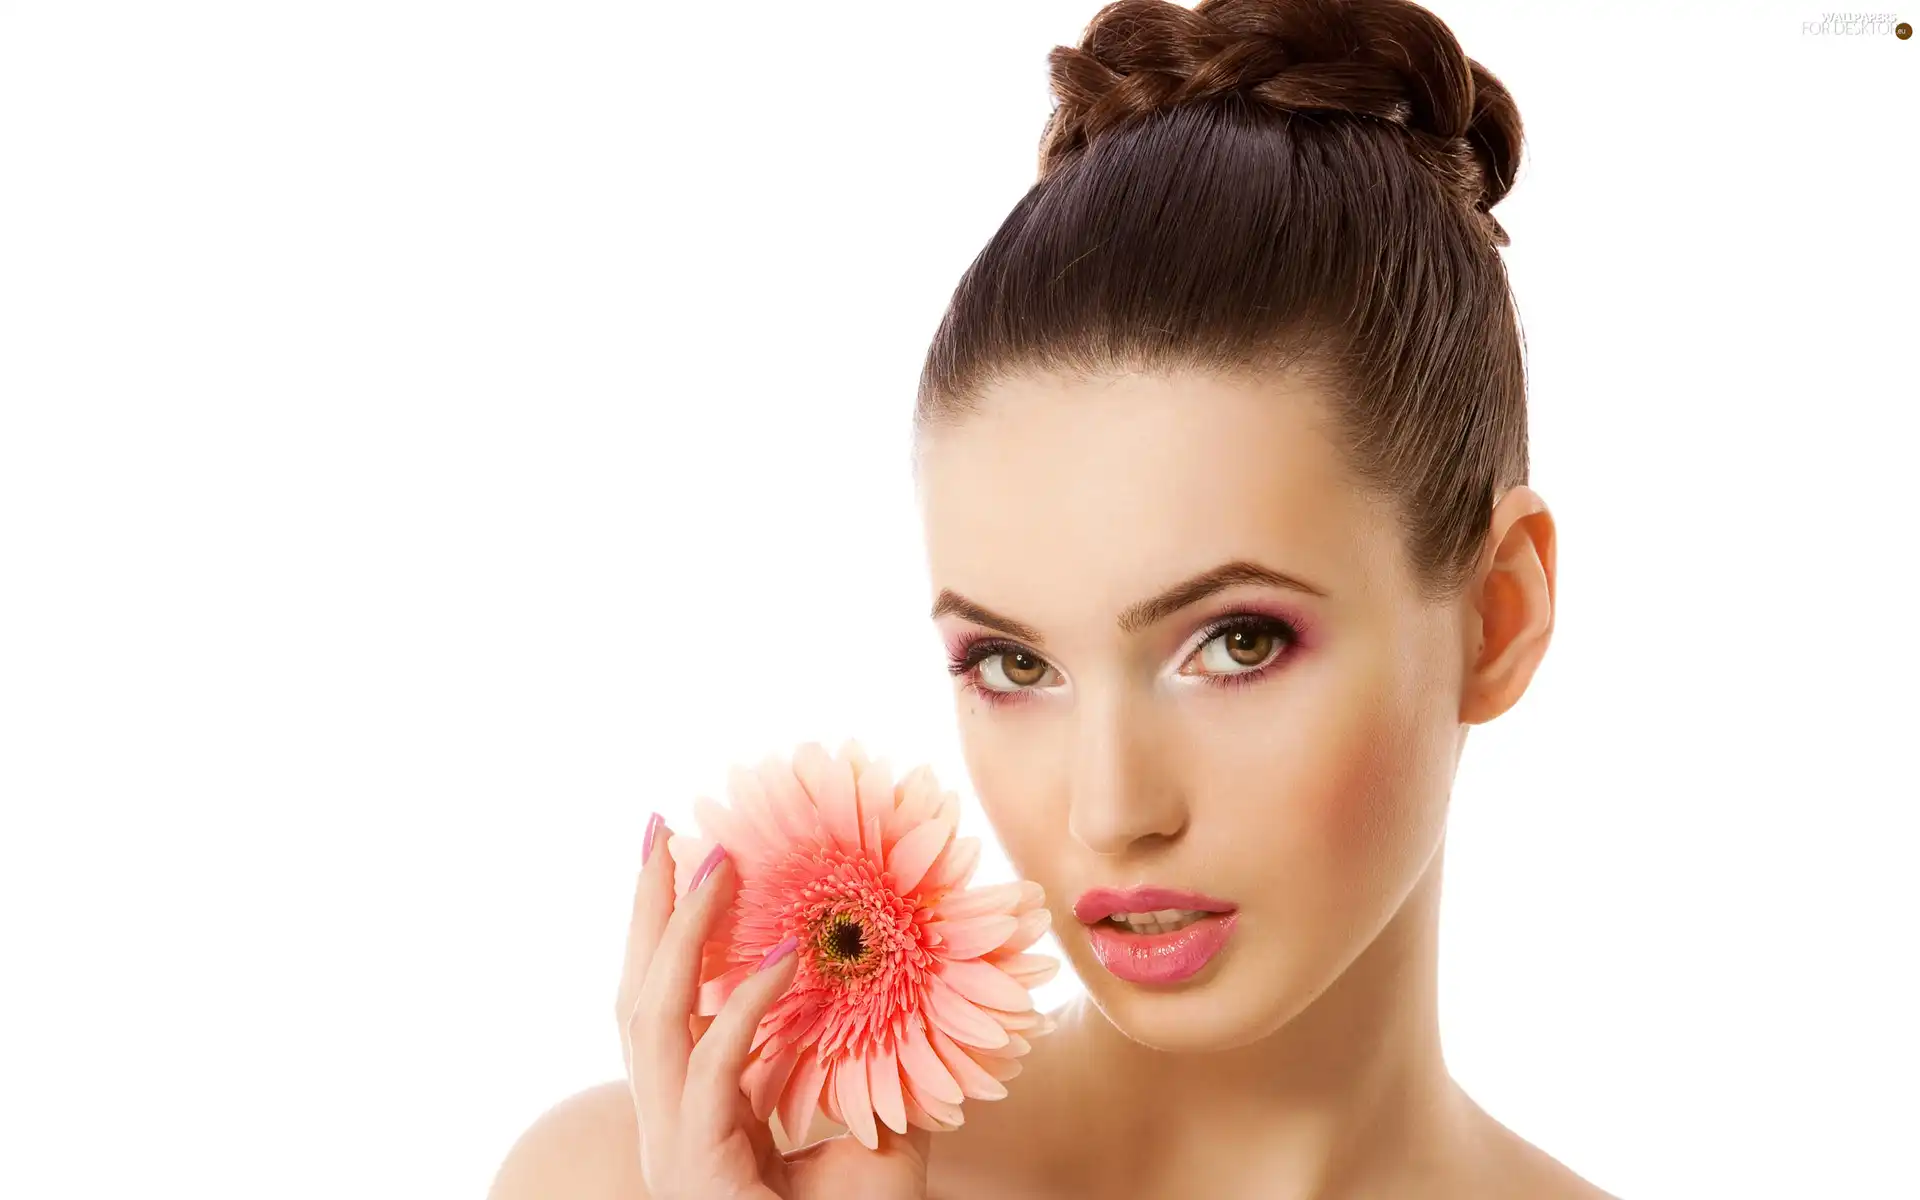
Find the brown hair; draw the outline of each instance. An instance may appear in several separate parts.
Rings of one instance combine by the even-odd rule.
[[[1349,464],[1368,492],[1392,500],[1423,595],[1451,599],[1467,581],[1486,537],[1496,493],[1528,478],[1524,356],[1500,248],[1509,238],[1489,212],[1513,183],[1523,131],[1506,88],[1465,54],[1443,21],[1409,0],[1203,0],[1192,10],[1164,0],[1119,0],[1100,9],[1077,47],[1056,47],[1048,57],[1056,106],[1041,137],[1038,178],[964,273],[924,361],[914,421],[915,436],[973,413],[993,382],[1033,370],[1080,378],[1130,371],[1193,369],[1243,377],[1292,368],[1326,387]]]

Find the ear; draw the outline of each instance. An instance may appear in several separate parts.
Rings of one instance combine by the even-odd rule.
[[[1468,591],[1463,624],[1464,669],[1460,719],[1464,724],[1481,724],[1506,712],[1524,692],[1547,649],[1554,622],[1556,527],[1545,502],[1530,488],[1520,484],[1499,495],[1493,512],[1485,557]]]

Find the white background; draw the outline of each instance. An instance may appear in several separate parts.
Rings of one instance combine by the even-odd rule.
[[[0,3],[0,1194],[10,1197],[478,1197],[513,1139],[549,1104],[621,1071],[610,1007],[643,823],[654,806],[679,823],[733,760],[851,734],[902,766],[925,760],[966,795],[907,473],[908,416],[920,358],[958,274],[1032,180],[1050,46],[1077,39],[1091,0],[911,4],[95,3]],[[1521,707],[1471,736],[1450,833],[1441,990],[1446,1051],[1457,1076],[1491,1112],[1601,1185],[1634,1198],[1915,1196],[1914,897],[1913,383],[1918,40],[1805,33],[1815,5],[1443,3],[1436,10],[1519,99],[1530,155],[1501,217],[1531,357],[1535,481],[1560,521],[1560,610],[1553,649]]]

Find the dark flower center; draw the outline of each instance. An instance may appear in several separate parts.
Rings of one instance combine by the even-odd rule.
[[[836,957],[842,959],[857,959],[864,951],[863,931],[858,923],[850,921],[836,922],[829,930],[830,952]]]
[[[816,943],[827,964],[843,967],[855,967],[867,956],[868,948],[864,927],[854,916],[843,913],[831,916],[819,926],[816,936]]]

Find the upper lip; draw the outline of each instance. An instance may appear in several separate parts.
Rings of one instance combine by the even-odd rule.
[[[1087,925],[1118,913],[1143,913],[1172,909],[1223,913],[1235,911],[1235,904],[1194,892],[1154,886],[1140,886],[1126,889],[1094,888],[1081,895],[1075,903],[1073,911],[1077,919]]]

